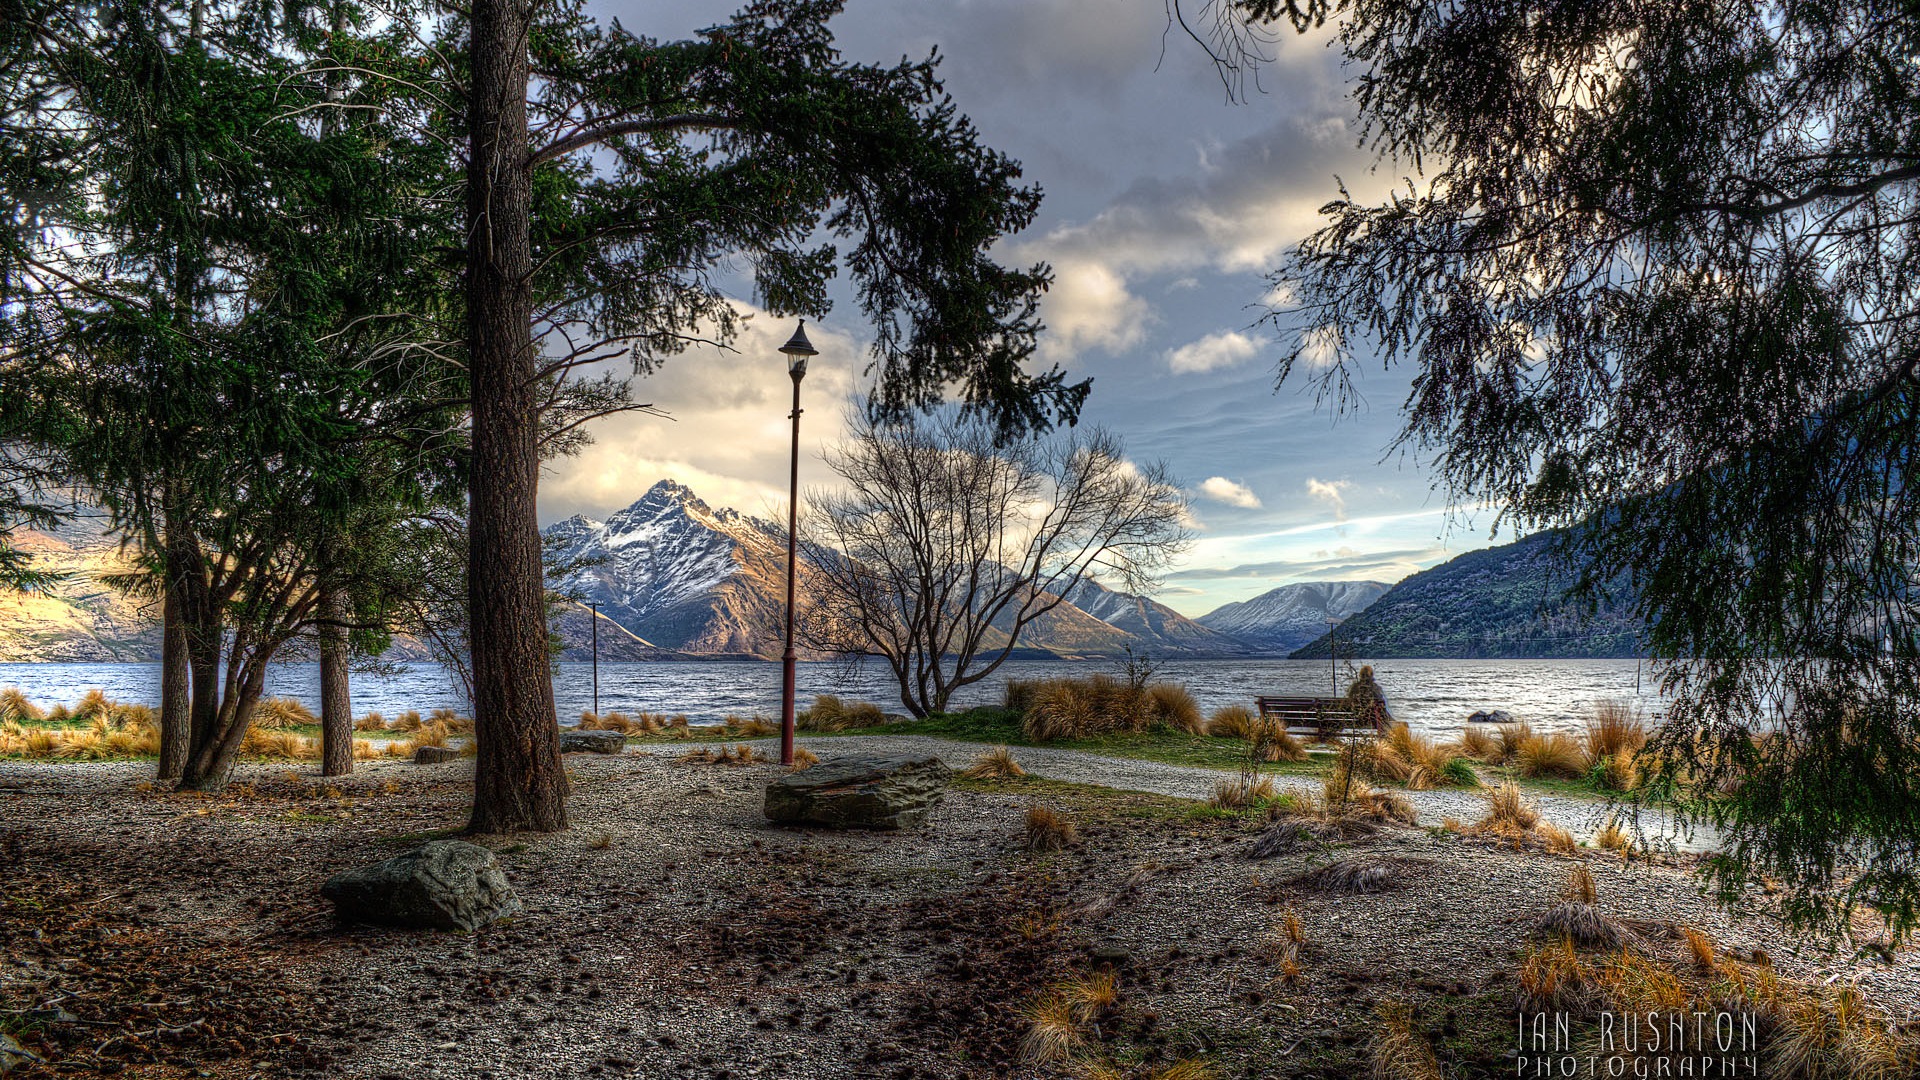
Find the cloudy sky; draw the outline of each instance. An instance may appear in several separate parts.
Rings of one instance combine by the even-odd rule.
[[[1164,459],[1191,493],[1199,538],[1157,598],[1190,615],[1297,580],[1395,579],[1487,542],[1488,517],[1451,514],[1419,461],[1389,451],[1408,374],[1371,367],[1360,382],[1364,406],[1336,419],[1300,384],[1275,390],[1276,335],[1256,323],[1270,270],[1288,245],[1311,229],[1340,176],[1357,193],[1378,192],[1393,179],[1355,148],[1347,81],[1324,37],[1283,36],[1255,94],[1233,105],[1198,47],[1169,27],[1159,0],[851,0],[836,27],[849,58],[885,62],[940,47],[947,87],[990,145],[1017,158],[1046,194],[1036,225],[1003,245],[1005,260],[1050,262],[1057,279],[1045,302],[1045,359],[1095,379],[1083,420],[1121,432],[1136,460]],[[662,477],[685,482],[710,503],[768,516],[784,512],[789,384],[777,349],[792,325],[760,317],[731,354],[713,350],[683,355],[637,386],[637,397],[671,413],[672,421],[638,415],[602,421],[586,453],[554,465],[542,488],[542,521],[617,511]],[[854,307],[845,302],[809,332],[819,350],[805,384],[802,484],[828,482],[818,451],[838,433],[842,403],[859,390],[867,335]],[[636,32],[668,39],[724,19],[735,5],[694,0],[599,0],[598,9]]]

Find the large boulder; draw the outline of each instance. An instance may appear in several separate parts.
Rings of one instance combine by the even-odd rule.
[[[412,760],[414,764],[419,765],[447,763],[459,760],[461,753],[459,749],[447,747],[420,746],[415,748]]]
[[[579,730],[567,729],[559,732],[559,749],[561,753],[578,752],[587,752],[603,754],[617,754],[622,752],[625,746],[626,737],[623,732],[606,730]]]
[[[470,931],[521,910],[521,904],[490,850],[464,841],[440,839],[388,860],[340,873],[323,884],[322,894],[334,903],[342,921],[399,927]]]
[[[764,814],[775,823],[836,828],[899,829],[918,825],[941,800],[952,772],[938,757],[888,757],[854,756],[838,757],[785,776],[767,785]]]
[[[1513,722],[1512,716],[1504,710],[1479,710],[1469,716],[1468,723],[1508,724]]]

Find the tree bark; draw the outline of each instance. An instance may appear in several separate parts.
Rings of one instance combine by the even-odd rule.
[[[319,650],[322,759],[322,776],[350,775],[353,768],[353,719],[350,692],[349,656],[347,623],[351,610],[346,593],[323,580],[320,602]],[[331,573],[330,562],[322,573]]]
[[[156,777],[163,781],[180,779],[192,751],[192,720],[191,669],[189,660],[182,584],[173,572],[169,570],[164,586],[160,726],[160,754]]]
[[[529,0],[475,0],[471,21],[469,117],[467,315],[472,408],[468,589],[477,755],[472,832],[557,831],[566,828],[568,785],[559,755],[544,606],[544,580],[535,504],[538,472],[535,357],[531,331],[531,159],[527,121]]]

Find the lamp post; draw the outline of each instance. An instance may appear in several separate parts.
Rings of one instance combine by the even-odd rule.
[[[1337,633],[1340,623],[1340,619],[1330,617],[1325,620],[1329,626],[1330,681],[1332,693],[1335,698],[1339,698],[1337,667]]]
[[[597,720],[600,714],[598,688],[598,615],[596,602],[588,602],[591,628],[592,686],[593,712]]]
[[[783,657],[783,685],[781,739],[781,765],[792,766],[794,761],[796,655],[794,646],[797,545],[797,484],[800,418],[800,386],[806,372],[808,358],[817,354],[804,333],[803,319],[792,336],[779,350],[789,358],[789,372],[793,385],[792,431],[786,597],[785,642]]]

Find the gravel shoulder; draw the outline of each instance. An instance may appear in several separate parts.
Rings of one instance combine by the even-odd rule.
[[[1600,909],[1643,929],[1650,954],[1680,964],[1679,923],[1705,929],[1728,958],[1766,954],[1785,977],[1852,982],[1900,1021],[1920,1016],[1920,963],[1911,949],[1862,959],[1803,947],[1756,911],[1731,912],[1703,902],[1685,866],[1521,851],[1426,829],[1388,826],[1345,844],[1254,860],[1249,851],[1266,822],[1191,814],[1215,773],[1025,748],[1015,753],[1041,780],[958,783],[922,830],[880,835],[772,828],[760,808],[778,766],[682,763],[665,750],[568,757],[573,827],[562,834],[472,838],[496,851],[526,910],[473,936],[338,926],[318,890],[328,876],[461,829],[471,792],[471,764],[363,763],[350,778],[324,781],[307,768],[243,765],[235,787],[216,799],[152,790],[142,764],[0,763],[0,1017],[55,1007],[71,1018],[14,1028],[52,1063],[10,1074],[9,1080],[100,1074],[161,1078],[323,1077],[362,1080],[652,1077],[937,1080],[1066,1077],[1017,1057],[1030,1006],[1049,988],[1112,963],[1120,995],[1091,1050],[1139,1068],[1199,1057],[1233,1080],[1349,1077],[1364,1074],[1367,1038],[1385,1001],[1412,1003],[1453,1077],[1511,1075],[1515,976],[1530,920],[1557,902],[1570,869],[1583,862],[1597,880]],[[1351,858],[1392,865],[1396,884],[1374,895],[1340,895],[1311,885],[1311,871]],[[963,766],[978,747],[917,739],[809,739],[818,754],[934,750]],[[1023,849],[1025,812],[1040,804],[1076,823],[1079,842],[1047,855]],[[1284,911],[1305,925],[1299,978],[1281,981],[1269,948]]]

